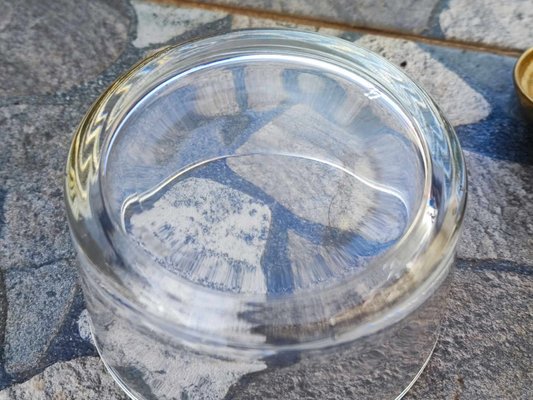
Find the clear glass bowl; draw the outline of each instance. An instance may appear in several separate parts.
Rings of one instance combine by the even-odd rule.
[[[415,381],[430,356],[435,343],[464,210],[466,195],[465,166],[456,136],[432,100],[402,72],[378,55],[337,38],[288,30],[255,30],[235,32],[166,49],[147,58],[115,82],[90,109],[75,135],[68,162],[66,198],[70,227],[79,256],[82,282],[96,345],[110,372],[133,399],[354,398],[391,399],[401,397]]]

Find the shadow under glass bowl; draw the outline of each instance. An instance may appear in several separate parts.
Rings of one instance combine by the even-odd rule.
[[[392,64],[371,52],[339,39],[311,33],[281,30],[253,30],[236,32],[168,48],[142,61],[114,83],[91,108],[75,134],[67,166],[66,199],[70,227],[79,257],[82,282],[96,345],[110,372],[133,399],[289,398],[399,398],[408,390],[427,362],[435,344],[466,200],[465,166],[454,131],[427,94]]]

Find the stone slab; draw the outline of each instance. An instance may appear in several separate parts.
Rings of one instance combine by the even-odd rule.
[[[87,0],[74,2],[63,0],[52,2],[33,0],[18,2],[4,0],[0,2],[0,87],[0,96],[22,96],[49,93],[59,90],[66,90],[94,78],[118,58],[126,47],[130,22],[129,7],[126,2],[121,0],[105,1],[91,1]]]
[[[56,363],[24,383],[15,385],[0,392],[0,400],[119,400],[125,400],[129,399],[122,391],[105,369],[99,358],[95,357],[83,357],[71,361]]]
[[[355,27],[424,36],[444,40],[450,40],[507,49],[520,49],[524,50],[532,45],[531,40],[533,36],[533,10],[530,0],[514,0],[503,2],[496,0],[477,2],[466,0],[425,0],[421,1],[407,0],[394,1],[350,0],[311,0],[196,0],[196,2],[280,14],[284,16],[292,16],[337,23]]]
[[[19,373],[26,372],[40,363],[52,339],[56,335],[65,316],[69,309],[74,293],[77,277],[76,265],[72,262],[62,260],[42,266],[38,270],[26,269],[13,269],[5,273],[5,279],[8,307],[3,357],[5,370],[9,373]]]
[[[517,264],[495,261],[478,262],[466,261],[459,261],[448,301],[448,313],[443,323],[441,335],[433,356],[425,371],[405,399],[517,399],[524,400],[531,399],[533,395],[533,373],[531,369],[531,354],[533,350],[533,336],[531,326],[533,311],[531,300],[533,293],[533,276],[530,269],[523,269]]]
[[[427,29],[431,20],[433,10],[440,0],[424,0],[420,1],[410,0],[403,0],[394,2],[365,0],[354,1],[350,0],[328,0],[324,1],[318,0],[298,0],[294,1],[286,0],[199,0],[198,3],[206,3],[231,6],[238,8],[261,10],[279,13],[283,15],[291,15],[310,18],[325,21],[337,22],[353,26],[359,26],[380,29],[396,29],[400,31],[419,33]]]
[[[0,144],[0,177],[4,191],[3,202],[3,223],[0,227],[0,269],[7,269],[17,266],[29,267],[41,265],[57,259],[73,256],[72,246],[69,237],[63,198],[64,174],[67,154],[75,127],[83,115],[84,110],[74,106],[62,106],[15,105],[0,108],[0,135],[4,138]]]

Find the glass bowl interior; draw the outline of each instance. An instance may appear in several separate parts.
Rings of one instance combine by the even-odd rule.
[[[103,191],[111,217],[135,245],[141,247],[153,261],[154,270],[161,268],[189,281],[215,291],[276,295],[313,290],[356,275],[389,250],[405,233],[420,207],[426,177],[423,157],[416,132],[408,116],[391,94],[363,77],[324,61],[281,53],[262,55],[237,55],[192,68],[165,81],[148,92],[131,108],[114,135],[106,154]]]
[[[250,323],[281,332],[298,332],[295,341],[319,346],[341,341],[365,335],[401,320],[432,296],[447,275],[462,221],[466,197],[464,164],[456,136],[429,96],[398,69],[379,56],[336,38],[287,30],[242,31],[168,48],[140,63],[113,84],[89,112],[79,128],[70,153],[66,192],[70,226],[80,255],[86,258],[82,270],[88,280],[159,328],[178,336],[185,334],[225,346],[270,348],[270,343],[256,344]]]

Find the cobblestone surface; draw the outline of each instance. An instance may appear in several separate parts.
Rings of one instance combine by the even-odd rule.
[[[94,79],[106,68],[115,61],[127,45],[130,20],[127,2],[118,0],[106,2],[85,0],[73,2],[67,0],[51,1],[28,0],[23,2],[1,0],[0,5],[0,69],[0,96],[16,96],[42,94],[68,89],[85,81]]]
[[[520,114],[512,86],[513,57],[441,46],[376,35],[364,35],[311,25],[299,26],[293,22],[258,18],[253,15],[140,1],[35,1],[15,2],[0,0],[0,206],[0,390],[0,399],[123,399],[123,395],[99,362],[90,337],[88,320],[77,282],[74,254],[68,235],[62,196],[64,167],[72,133],[89,105],[107,85],[141,56],[158,47],[235,29],[254,27],[285,27],[306,29],[339,36],[376,51],[403,69],[432,95],[455,126],[464,147],[470,182],[469,206],[442,336],[431,361],[407,399],[532,399],[530,356],[533,346],[531,297],[533,293],[533,143],[532,128]],[[335,2],[268,0],[204,0],[346,23],[508,48],[523,48],[529,44],[522,39],[533,37],[533,15],[527,1],[515,0],[504,4],[488,1],[474,5],[462,0],[403,1],[390,5],[380,1]],[[265,395],[245,385],[247,377],[240,384],[252,398]]]

